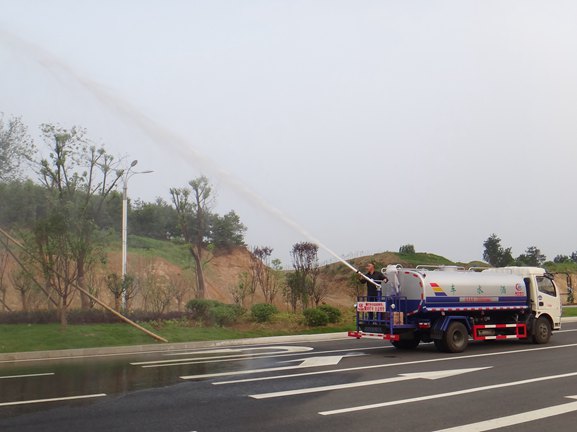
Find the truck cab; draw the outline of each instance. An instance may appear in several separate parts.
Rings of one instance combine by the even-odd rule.
[[[538,334],[533,336],[541,339],[545,337],[544,332],[550,332],[552,330],[559,330],[561,326],[562,304],[560,296],[561,294],[553,279],[553,276],[547,273],[544,269],[536,267],[516,267],[512,266],[501,268],[491,268],[483,271],[491,273],[507,273],[517,275],[523,277],[529,301],[529,306],[534,316],[536,329]],[[548,320],[548,329],[542,327],[547,326],[543,320]]]

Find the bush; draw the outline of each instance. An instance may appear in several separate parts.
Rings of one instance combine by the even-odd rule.
[[[261,304],[256,304],[252,306],[251,310],[251,314],[254,320],[260,323],[265,322],[269,322],[274,314],[278,313],[278,309],[274,305],[266,303],[259,303]]]
[[[189,312],[192,318],[202,321],[205,325],[215,325],[222,326],[234,323],[245,312],[240,306],[227,304],[215,300],[199,299],[193,299],[186,304],[186,308]]]
[[[310,308],[304,310],[303,314],[305,323],[307,326],[314,327],[324,326],[328,324],[329,320],[329,316],[326,312],[319,308]]]
[[[224,304],[216,300],[200,299],[193,299],[188,302],[185,306],[186,310],[190,312],[191,318],[201,320],[206,320],[209,316],[209,310]]]
[[[338,323],[341,319],[342,315],[341,311],[337,308],[329,305],[322,305],[317,309],[319,309],[323,311],[327,314],[329,322],[332,323]]]
[[[221,327],[227,325],[234,324],[243,313],[241,306],[236,305],[222,304],[222,303],[213,307],[208,310],[208,316],[206,321],[210,321],[210,323],[215,324]]]

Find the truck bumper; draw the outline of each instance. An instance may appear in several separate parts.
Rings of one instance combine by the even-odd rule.
[[[361,331],[349,331],[348,334],[349,337],[353,337],[357,339],[364,337],[380,339],[394,341],[398,341],[400,337],[398,334],[371,333],[369,333]]]

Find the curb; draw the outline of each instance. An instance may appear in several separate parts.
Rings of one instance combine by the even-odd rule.
[[[37,351],[17,353],[10,353],[0,354],[0,363],[5,363],[19,361],[25,361],[54,360],[78,358],[90,358],[127,355],[136,354],[159,353],[168,351],[194,349],[211,348],[227,346],[238,346],[268,344],[296,343],[300,342],[347,339],[348,337],[347,332],[339,332],[337,333],[330,333],[306,335],[277,336],[269,337],[225,340],[191,342],[160,344],[153,344],[129,346],[75,349],[44,351]]]

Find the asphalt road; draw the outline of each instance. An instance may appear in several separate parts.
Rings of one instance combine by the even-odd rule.
[[[430,344],[422,344],[416,351],[399,351],[381,340],[343,338],[336,340],[318,340],[279,344],[223,346],[217,348],[80,359],[10,362],[0,363],[0,432],[59,431],[160,431],[164,432],[247,431],[434,431],[449,430],[457,432],[489,430],[530,431],[573,431],[577,422],[577,323],[567,323],[548,345],[533,345],[516,341],[472,342],[463,354],[441,354]]]

